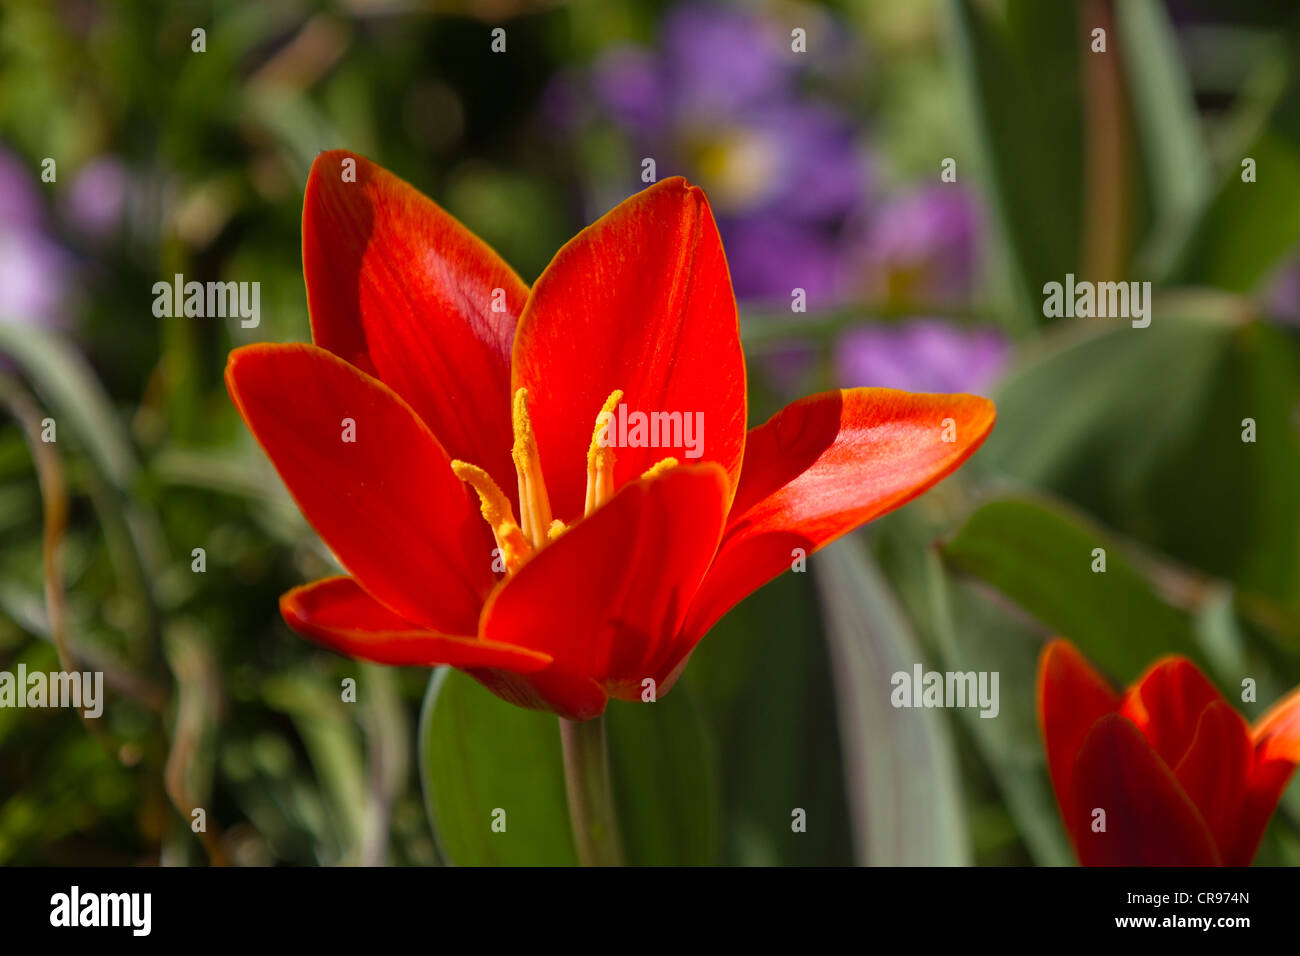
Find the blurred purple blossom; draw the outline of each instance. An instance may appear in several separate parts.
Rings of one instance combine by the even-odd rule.
[[[973,199],[956,184],[934,184],[879,201],[871,196],[873,162],[862,137],[862,125],[827,101],[807,94],[803,80],[826,64],[792,52],[787,28],[765,18],[762,5],[746,7],[705,2],[681,4],[668,13],[654,49],[622,45],[607,52],[586,75],[570,72],[556,80],[543,97],[543,112],[552,127],[576,137],[599,118],[612,124],[639,156],[655,158],[658,177],[681,173],[705,189],[719,224],[737,297],[745,302],[787,306],[794,288],[804,289],[810,312],[866,301],[894,312],[913,313],[965,303],[974,289],[980,220]],[[836,70],[861,61],[862,51],[829,13],[810,28],[832,51]],[[601,194],[609,184],[596,182],[591,205],[602,208],[623,196]]]
[[[667,15],[655,50],[624,46],[609,51],[591,70],[585,96],[578,93],[574,76],[566,76],[545,97],[544,108],[550,122],[569,131],[584,125],[584,107],[592,102],[641,155],[655,158],[659,178],[681,173],[704,188],[710,199],[728,254],[737,297],[787,302],[794,287],[804,288],[815,308],[828,306],[838,299],[848,247],[841,239],[846,224],[865,208],[872,170],[854,122],[831,106],[806,97],[800,90],[801,56],[790,51],[789,36],[753,9],[707,3],[680,5]]]
[[[841,250],[834,237],[821,235],[800,225],[769,216],[755,216],[728,220],[729,229],[721,227],[733,286],[738,298],[790,303],[792,288],[803,288],[814,307],[833,301],[839,287],[839,260]]]
[[[47,220],[36,172],[18,157],[0,147],[0,316],[6,321],[35,325],[60,326],[66,321],[66,295],[73,269],[72,258],[47,232]]]
[[[1300,258],[1294,258],[1285,264],[1274,276],[1266,294],[1266,307],[1270,317],[1289,325],[1300,326]]]
[[[33,170],[17,156],[0,147],[0,228],[29,230],[42,228],[45,220],[44,208],[35,181]]]
[[[79,232],[93,239],[103,239],[113,234],[121,223],[127,205],[130,177],[126,166],[117,156],[105,155],[89,161],[79,169],[62,201],[63,218]]]
[[[939,319],[920,318],[893,325],[878,324],[855,327],[843,335],[836,350],[835,361],[837,381],[844,387],[875,386],[922,392],[964,392],[983,394],[994,384],[1006,365],[1009,355],[1009,344],[1000,332],[992,327],[964,328]]]
[[[979,216],[972,198],[954,184],[934,184],[892,198],[870,214],[860,248],[856,291],[872,300],[899,307],[949,304],[969,299],[975,274]]]
[[[709,3],[680,5],[667,15],[655,52],[627,46],[612,49],[595,65],[593,89],[616,120],[639,135],[671,134],[674,127],[734,118],[757,106],[776,101],[791,94],[796,73],[792,55],[775,32],[755,13]]]

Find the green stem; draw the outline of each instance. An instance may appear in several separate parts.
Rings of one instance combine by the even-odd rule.
[[[579,723],[559,718],[570,816],[579,862],[585,866],[623,866],[623,857],[613,802],[604,716]]]

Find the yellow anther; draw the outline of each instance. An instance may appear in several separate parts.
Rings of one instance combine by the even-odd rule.
[[[611,469],[616,456],[613,450],[616,436],[609,435],[609,429],[614,423],[614,413],[624,394],[621,389],[615,389],[607,398],[601,410],[598,414],[589,447],[588,466],[590,470],[594,464],[603,466],[606,462]]]
[[[624,394],[622,390],[616,388],[608,397],[598,415],[589,447],[587,470],[587,479],[584,514],[589,514],[612,496],[614,489],[613,473],[616,456],[614,451],[615,437],[610,431],[614,424],[614,413]]]
[[[538,445],[529,414],[528,391],[520,387],[512,396],[512,422],[514,439],[511,453],[516,469],[518,483],[520,520],[516,523],[511,503],[490,475],[481,468],[460,460],[451,463],[454,474],[474,489],[478,495],[483,516],[490,526],[507,572],[512,574],[536,552],[569,531],[565,523],[553,517],[542,470]],[[589,446],[585,514],[589,514],[613,496],[616,453],[615,413],[623,399],[624,391],[617,389],[610,393],[598,415]],[[647,471],[644,477],[652,477],[678,464],[675,459],[665,458]]]
[[[552,513],[542,472],[538,448],[528,411],[527,390],[521,387],[513,394],[512,417],[514,436],[512,455],[516,468],[521,514],[520,525],[525,536],[536,548],[546,544],[548,530],[552,520]]]
[[[532,547],[514,518],[512,506],[490,475],[477,466],[458,460],[452,460],[451,465],[454,475],[474,489],[479,498],[482,516],[491,529],[507,571],[512,573],[532,554]]]
[[[678,460],[672,457],[665,457],[653,465],[642,474],[642,479],[655,477],[666,471],[679,465]]]

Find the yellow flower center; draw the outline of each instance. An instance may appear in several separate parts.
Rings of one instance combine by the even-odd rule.
[[[771,138],[751,129],[734,127],[730,128],[701,130],[695,135],[687,137],[687,148],[703,181],[707,183],[709,196],[716,208],[738,211],[762,202],[777,178],[779,161],[778,150]]]
[[[541,465],[537,442],[529,414],[527,389],[519,387],[514,394],[512,404],[513,445],[512,456],[516,471],[521,520],[516,522],[511,503],[488,473],[477,466],[460,460],[452,460],[451,467],[456,476],[474,489],[479,498],[482,516],[492,531],[507,574],[512,574],[538,550],[568,530],[562,521],[553,517]],[[609,395],[597,416],[587,457],[587,481],[583,517],[591,514],[613,496],[615,455],[610,430],[616,408],[623,398],[623,390],[616,389]],[[642,477],[652,477],[679,463],[670,457],[657,462]]]

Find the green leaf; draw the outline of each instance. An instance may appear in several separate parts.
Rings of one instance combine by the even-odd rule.
[[[858,863],[870,865],[965,865],[970,863],[969,840],[962,811],[959,774],[947,724],[939,713],[926,709],[898,709],[891,704],[891,676],[900,671],[909,675],[923,657],[886,581],[854,538],[831,545],[816,556],[816,577],[825,611],[832,656]]]
[[[953,539],[943,547],[943,556],[954,566],[987,582],[1034,616],[1054,634],[1069,638],[1093,661],[1123,681],[1131,680],[1160,655],[1176,651],[1203,663],[1188,616],[1161,600],[1146,579],[1125,560],[1119,546],[1098,528],[1062,507],[1035,500],[1012,498],[989,502],[976,511]],[[1105,572],[1093,571],[1097,548],[1105,549]]]
[[[1082,118],[1078,66],[1079,39],[1075,4],[1067,2],[1045,3],[1023,0],[1011,4],[1009,26],[994,23],[973,0],[949,0],[956,59],[975,124],[990,201],[1005,245],[1020,308],[1039,305],[1042,286],[1072,271],[1078,257],[1082,217]]]
[[[612,776],[620,828],[627,862],[636,865],[709,865],[717,863],[719,844],[719,812],[713,760],[700,716],[687,686],[681,683],[669,694],[652,704],[611,701],[606,714]]]
[[[938,656],[944,670],[997,672],[1000,676],[1000,707],[997,719],[983,718],[978,710],[967,708],[959,711],[965,728],[984,762],[1033,861],[1038,865],[1065,866],[1074,862],[1047,773],[1034,696],[1037,662],[1044,642],[1037,626],[985,586],[959,578],[947,569],[938,551],[929,545],[943,532],[929,513],[907,507],[886,517],[874,528],[882,561],[917,631]]]
[[[1208,154],[1203,142],[1190,81],[1183,68],[1170,18],[1159,0],[1125,0],[1115,6],[1119,48],[1124,57],[1125,74],[1130,92],[1140,149],[1153,202],[1155,218],[1148,256],[1156,262],[1179,246],[1210,192],[1211,182]]]
[[[852,839],[844,787],[844,756],[838,742],[838,724],[827,647],[818,625],[818,606],[810,574],[787,573],[756,592],[725,616],[695,648],[687,674],[720,751],[727,756],[720,766],[723,817],[727,822],[724,861],[735,864],[850,865]],[[806,809],[810,826],[805,834],[791,831],[792,809]]]
[[[502,701],[460,671],[440,667],[432,674],[420,718],[421,779],[427,811],[442,855],[448,862],[460,865],[577,865],[568,816],[558,724],[554,715],[516,707]],[[493,832],[494,812],[504,811],[505,832]]]
[[[168,560],[166,544],[153,516],[132,496],[140,470],[129,435],[114,411],[112,401],[83,355],[60,335],[0,316],[0,355],[11,355],[23,369],[24,375],[56,420],[58,435],[72,435],[89,456],[95,467],[87,482],[115,568],[135,600],[131,620],[125,630],[138,639],[135,650],[137,659],[148,653],[149,641],[160,633],[153,587],[161,568]]]
[[[1300,404],[1300,355],[1286,332],[1259,322],[1241,325],[1161,314],[1145,329],[1120,328],[1081,338],[1068,329],[1004,380],[997,397],[999,422],[981,454],[984,461],[1031,485],[1061,495],[1105,524],[1186,564],[1231,579],[1244,590],[1292,603],[1300,592],[1300,438],[1290,420],[1291,410]],[[1243,421],[1256,421],[1257,441],[1243,442]]]
[[[1072,497],[1077,492],[1084,509],[1093,511],[1139,484],[1169,447],[1192,427],[1197,400],[1209,387],[1214,367],[1229,331],[1224,325],[1159,318],[1146,329],[1080,324],[1057,329],[1005,377],[997,392],[998,422],[981,456],[1031,485],[1046,485]]]
[[[0,317],[0,352],[12,355],[24,369],[32,384],[58,416],[66,416],[79,440],[83,443],[102,472],[118,490],[127,489],[137,470],[137,465],[129,438],[113,411],[112,403],[84,357],[63,338],[46,330]]]
[[[444,858],[458,865],[573,865],[577,862],[570,829],[558,721],[552,714],[520,708],[502,701],[465,674],[441,668],[431,678],[421,716],[420,743],[422,781],[428,814]],[[641,865],[689,865],[716,863],[718,839],[718,810],[712,758],[699,715],[684,685],[652,704],[611,701],[605,716],[616,807],[627,863]],[[505,832],[492,831],[493,812],[505,810]]]
[[[937,635],[945,670],[997,672],[1000,676],[1000,711],[997,719],[982,719],[977,710],[963,710],[966,726],[987,763],[1034,861],[1040,865],[1070,865],[1074,860],[1061,820],[1048,774],[1033,692],[1042,642],[1031,628],[966,583],[951,579],[937,553],[926,550],[928,595],[937,616]]]
[[[1235,581],[1241,588],[1293,605],[1300,600],[1300,434],[1295,415],[1300,405],[1300,355],[1294,338],[1282,329],[1258,321],[1233,330],[1227,340],[1210,389],[1197,413],[1195,431],[1173,460],[1155,476],[1147,495],[1167,549],[1180,559]],[[1255,423],[1255,442],[1242,441],[1247,417]]]
[[[367,799],[366,764],[358,730],[347,705],[342,703],[336,690],[302,674],[281,673],[267,679],[262,690],[268,704],[292,717],[310,758],[314,774],[330,812],[330,832],[337,844],[327,848],[327,862],[350,862],[354,860],[363,831]]]
[[[1256,161],[1256,182],[1243,182],[1240,161],[1232,164],[1219,188],[1196,222],[1195,230],[1173,265],[1170,281],[1211,286],[1242,293],[1253,290],[1300,241],[1300,71],[1293,66],[1291,80],[1257,138],[1241,156]]]

